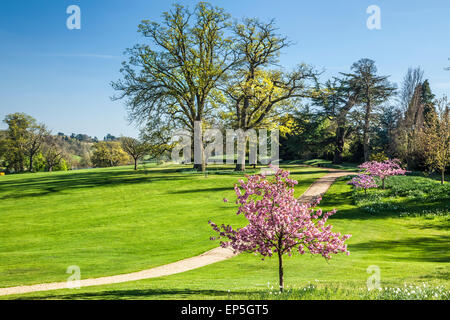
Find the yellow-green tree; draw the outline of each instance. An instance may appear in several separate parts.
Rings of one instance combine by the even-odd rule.
[[[244,130],[275,127],[280,124],[279,119],[285,115],[288,108],[292,109],[291,100],[310,96],[311,90],[307,80],[314,80],[316,74],[311,68],[304,64],[289,72],[275,69],[281,50],[291,44],[286,37],[279,34],[273,21],[262,22],[257,19],[245,19],[240,23],[236,23],[233,29],[235,37],[235,53],[239,58],[239,62],[228,79],[224,91],[229,101],[227,112],[225,113],[234,128]],[[245,170],[245,157],[241,156],[242,163],[236,163],[236,170],[241,171]]]
[[[423,131],[422,139],[423,147],[425,151],[426,162],[429,167],[440,172],[441,174],[441,183],[444,184],[445,178],[445,171],[448,166],[450,166],[450,104],[447,100],[447,96],[441,99],[436,101],[436,111],[431,111],[428,115],[428,120]]]
[[[91,159],[92,164],[96,167],[110,167],[128,164],[130,161],[128,154],[123,150],[120,142],[116,141],[101,141],[93,145],[93,150],[92,154]]]

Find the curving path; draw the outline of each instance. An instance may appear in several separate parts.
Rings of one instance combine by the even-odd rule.
[[[358,174],[355,172],[345,171],[334,169],[328,168],[326,169],[331,172],[314,181],[306,191],[301,195],[299,199],[304,202],[310,201],[320,196],[324,195],[329,188],[338,177],[341,177],[354,174]]]
[[[232,249],[219,247],[208,251],[200,255],[157,267],[141,271],[125,274],[88,279],[79,280],[79,286],[82,287],[111,284],[133,281],[164,276],[180,273],[201,267],[231,258],[236,255]],[[304,192],[300,198],[301,201],[309,201],[316,197],[321,196],[326,192],[338,176],[339,177],[354,174],[353,172],[343,171],[332,169],[326,169],[331,172],[318,179]],[[22,294],[34,292],[69,288],[67,282],[56,282],[52,283],[48,283],[4,288],[0,288],[0,296],[15,294]]]

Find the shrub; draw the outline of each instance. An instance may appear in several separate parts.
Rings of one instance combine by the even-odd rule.
[[[388,158],[384,152],[382,151],[380,152],[371,154],[369,158],[370,161],[382,162],[386,160],[388,160]]]
[[[363,163],[358,167],[364,171],[362,172],[374,176],[375,176],[381,179],[382,183],[382,188],[385,189],[385,179],[390,176],[403,175],[407,172],[400,165],[399,159],[394,159],[392,160],[387,160],[380,162],[374,161],[370,161]]]
[[[378,186],[373,177],[369,175],[365,174],[359,174],[359,175],[355,177],[350,181],[347,183],[352,185],[357,189],[364,189],[366,195],[367,193],[367,189],[373,188],[377,188]]]

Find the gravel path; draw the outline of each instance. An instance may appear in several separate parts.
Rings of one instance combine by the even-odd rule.
[[[187,271],[228,259],[235,256],[232,249],[219,247],[208,251],[198,256],[185,259],[172,263],[137,272],[112,276],[89,279],[84,279],[79,281],[79,286],[83,287],[110,284],[126,282],[171,275]],[[303,194],[299,199],[303,201],[309,201],[316,197],[323,195],[338,177],[354,174],[353,172],[343,171],[332,169],[327,169],[330,173],[316,180]],[[56,282],[52,283],[48,283],[32,285],[11,287],[5,288],[0,288],[0,296],[15,294],[22,294],[34,292],[69,288],[68,282]]]
[[[325,175],[318,179],[314,181],[308,189],[300,196],[300,201],[307,202],[324,194],[338,177],[341,177],[349,175],[356,174],[355,172],[344,171],[335,169],[326,169],[331,172]]]

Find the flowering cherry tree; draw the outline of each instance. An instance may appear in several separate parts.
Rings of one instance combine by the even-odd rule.
[[[365,173],[372,176],[376,176],[380,178],[382,182],[382,188],[385,189],[385,179],[390,176],[403,175],[407,172],[400,165],[400,161],[397,159],[389,159],[381,162],[373,161],[369,161],[362,164],[358,167]]]
[[[358,189],[364,189],[365,193],[367,193],[367,189],[372,188],[377,188],[378,186],[375,181],[373,177],[367,174],[360,174],[350,180],[348,183],[354,186]]]
[[[320,202],[320,198],[312,203],[303,203],[298,199],[294,197],[294,187],[298,181],[289,178],[289,172],[279,168],[270,180],[263,174],[248,176],[246,174],[247,181],[239,180],[239,186],[235,184],[235,190],[237,197],[236,203],[240,205],[236,214],[243,214],[248,221],[247,226],[235,230],[229,225],[219,226],[209,220],[211,227],[220,235],[216,237],[211,237],[212,240],[219,239],[226,239],[220,242],[222,247],[231,247],[236,252],[250,252],[261,255],[263,259],[277,253],[279,266],[279,279],[280,291],[283,291],[283,255],[291,256],[295,252],[302,254],[308,253],[321,255],[326,259],[330,259],[332,254],[343,253],[349,254],[345,241],[352,235],[344,235],[332,232],[332,225],[325,225],[327,218],[336,212],[336,210],[325,213],[320,209],[315,209],[316,205]]]

